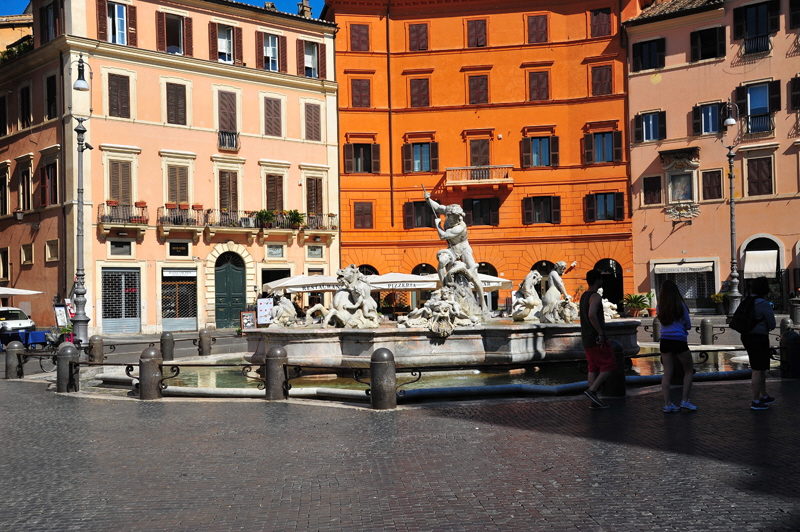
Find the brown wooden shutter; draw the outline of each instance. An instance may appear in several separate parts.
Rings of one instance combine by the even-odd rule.
[[[594,164],[594,139],[592,134],[585,134],[583,139],[584,143],[584,164]]]
[[[488,76],[469,76],[468,80],[469,90],[469,102],[471,105],[478,104],[487,103],[488,99]]]
[[[468,34],[468,47],[486,47],[486,20],[471,20],[467,22]]]
[[[794,29],[800,27],[800,0],[790,0],[789,5],[789,28]]]
[[[439,172],[439,142],[430,142],[430,166],[431,172]]]
[[[658,111],[658,139],[662,140],[667,138],[666,127],[666,111]],[[621,162],[621,154],[619,159]],[[617,160],[616,155],[615,156],[615,160]],[[621,139],[620,142],[621,145]]]
[[[642,70],[642,60],[641,53],[642,43],[634,43],[632,46],[632,63],[631,67],[633,72],[637,72]]]
[[[709,171],[702,174],[703,198],[707,200],[721,198],[721,171]]]
[[[230,181],[229,172],[222,169],[219,173],[219,199],[220,203],[219,208],[222,210],[230,210]]]
[[[415,51],[419,49],[419,44],[418,29],[419,25],[413,24],[412,23],[409,27],[409,50]]]
[[[657,68],[663,68],[665,65],[665,39],[657,39],[656,46],[657,63]]]
[[[363,202],[355,202],[353,206],[354,216],[354,229],[364,229],[364,212]]]
[[[475,139],[470,141],[470,166],[484,166],[489,165],[489,139]]]
[[[177,202],[179,194],[178,191],[178,167],[169,165],[168,168],[168,192],[167,196],[168,202]]]
[[[700,45],[701,43],[700,36],[700,32],[696,31],[690,33],[690,61],[695,62],[700,59],[701,49]]]
[[[40,45],[46,43],[46,39],[48,35],[48,28],[46,12],[46,8],[40,6],[39,10],[40,32]]]
[[[411,202],[406,202],[403,206],[403,210],[404,228],[409,229],[414,228],[414,204]]]
[[[773,33],[779,31],[780,27],[780,0],[769,0],[767,4],[768,18],[768,32]]]
[[[117,117],[130,118],[130,102],[129,77],[115,74],[108,74],[109,94],[109,115]]]
[[[281,100],[274,98],[264,98],[265,122],[265,135],[282,137],[282,104]]]
[[[772,194],[772,184],[771,167],[772,161],[771,157],[762,157],[764,158],[748,159],[748,195],[765,195]]]
[[[473,214],[472,210],[473,202],[470,198],[462,200],[462,204],[464,212],[464,221],[467,226],[473,226]]]
[[[745,30],[745,25],[744,8],[738,7],[733,9],[733,40],[739,40],[743,38]]]
[[[305,76],[305,41],[297,38],[296,43],[297,74],[299,76]]]
[[[490,225],[495,226],[499,226],[499,218],[500,198],[496,197],[491,198],[489,203],[490,205]]]
[[[119,193],[118,200],[121,205],[133,205],[132,196],[131,169],[131,163],[127,161],[120,161],[119,166],[118,181]]]
[[[612,133],[613,147],[613,158],[614,162],[621,162],[623,159],[622,131],[615,131]]]
[[[351,51],[369,51],[369,25],[355,24],[350,26],[350,38],[351,36],[350,47]]]
[[[229,132],[237,132],[236,94],[232,92],[221,91],[218,93],[219,107],[219,130]]]
[[[520,140],[521,166],[523,168],[527,168],[532,167],[532,157],[531,138],[526,137]]]
[[[326,43],[319,43],[318,46],[318,79],[327,79],[327,64]]]
[[[267,175],[267,210],[279,211],[283,210],[283,177],[279,175]]]
[[[522,199],[522,210],[523,214],[522,221],[523,225],[529,225],[533,223],[534,218],[534,214],[533,197],[526,197]]]
[[[361,80],[352,79],[351,82],[351,103],[352,107],[362,107],[361,98]]]
[[[584,207],[585,221],[589,223],[597,221],[596,194],[587,194],[584,198]]]
[[[166,13],[157,10],[156,15],[156,43],[157,51],[164,52],[166,51]]]
[[[529,100],[532,101],[547,100],[549,97],[549,91],[548,72],[529,72]]]
[[[348,174],[353,173],[354,145],[350,143],[346,143],[343,147],[344,173]]]
[[[561,224],[561,200],[560,196],[552,196],[551,199],[551,223],[556,224]]]
[[[121,196],[120,191],[120,161],[113,161],[109,161],[109,199],[119,201]]]
[[[621,221],[625,219],[625,200],[623,192],[615,192],[614,195],[614,216],[616,221]]]
[[[528,43],[538,43],[547,42],[548,38],[547,31],[547,15],[528,16]]]
[[[257,30],[256,35],[256,68],[262,71],[265,67],[264,56],[264,33]]]
[[[371,144],[371,173],[376,174],[380,174],[380,144]]]
[[[48,187],[47,170],[46,166],[42,166],[39,173],[40,175],[39,185],[40,193],[40,206],[44,206],[48,205],[48,198],[49,194]]]
[[[791,79],[790,86],[790,110],[800,110],[800,76]]]
[[[186,125],[186,87],[181,84],[166,83],[167,95],[167,122],[173,124]]]
[[[209,58],[211,61],[218,62],[219,59],[218,54],[218,25],[213,22],[209,22]]]
[[[692,106],[692,135],[702,135],[702,111],[700,106]]]
[[[373,229],[373,202],[363,202],[363,228],[368,229]]]
[[[183,20],[184,34],[184,55],[188,57],[193,57],[193,26],[192,19],[184,16]]]
[[[98,40],[103,41],[108,41],[107,15],[107,0],[97,0],[97,12],[98,34]]]
[[[177,174],[178,186],[178,190],[177,201],[180,203],[188,203],[189,199],[188,182],[188,167],[184,166],[179,166]]]
[[[241,27],[234,27],[234,64],[238,66],[243,66],[243,31]]]
[[[308,212],[312,212],[316,214],[321,214],[323,210],[323,193],[322,178],[307,178],[307,204]]]
[[[428,50],[428,24],[420,24],[418,33],[419,45],[419,50]]]
[[[279,68],[280,72],[284,73],[288,73],[287,56],[287,40],[286,36],[279,36],[278,41],[279,64]]]
[[[592,67],[592,95],[596,95],[601,94],[602,86],[602,78],[601,67]]]
[[[777,112],[781,111],[782,104],[781,101],[781,80],[773,80],[768,83],[769,107],[769,112]]]
[[[744,86],[737,86],[735,89],[735,102],[739,110],[740,116],[746,116],[750,113],[747,106],[747,88]]]
[[[306,140],[317,141],[321,141],[320,105],[312,104],[305,104]]]
[[[127,44],[134,47],[138,47],[137,28],[137,11],[136,6],[130,5],[126,6],[127,32]]]
[[[550,166],[554,167],[558,167],[560,164],[560,140],[558,136],[550,136]]]
[[[403,144],[401,149],[402,157],[402,163],[403,173],[413,173],[413,145],[410,143]]]

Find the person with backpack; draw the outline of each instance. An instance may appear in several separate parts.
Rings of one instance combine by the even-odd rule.
[[[741,341],[747,351],[752,372],[751,381],[752,402],[751,409],[756,410],[766,410],[769,404],[775,403],[775,399],[767,394],[766,387],[766,372],[769,368],[770,358],[769,332],[776,327],[774,312],[771,304],[764,298],[770,291],[768,280],[764,277],[757,277],[751,283],[750,296],[744,299],[731,320],[731,328],[740,323]]]
[[[691,403],[690,396],[693,379],[693,362],[691,352],[688,345],[688,333],[691,328],[691,321],[688,309],[675,282],[665,279],[660,289],[657,310],[657,316],[661,324],[660,348],[663,368],[663,373],[661,385],[664,402],[663,413],[679,412],[682,408],[691,412],[697,410],[697,406]],[[671,381],[677,359],[681,364],[684,371],[682,398],[680,406],[673,404],[670,398]]]

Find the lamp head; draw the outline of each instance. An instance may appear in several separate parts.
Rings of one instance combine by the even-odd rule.
[[[89,91],[89,86],[85,78],[85,64],[82,58],[82,54],[80,54],[78,62],[78,77],[73,86],[73,90],[84,92]]]

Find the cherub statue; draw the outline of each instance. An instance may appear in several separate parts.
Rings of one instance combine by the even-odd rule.
[[[603,307],[604,319],[607,321],[615,318],[619,318],[619,314],[617,312],[617,305],[612,303],[608,299],[602,298],[602,303]],[[601,298],[603,294],[603,288],[599,288],[597,291]]]

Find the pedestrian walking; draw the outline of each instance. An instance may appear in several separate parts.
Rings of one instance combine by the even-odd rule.
[[[753,313],[752,320],[756,323],[749,331],[741,333],[741,341],[747,352],[752,373],[751,380],[751,387],[752,397],[751,410],[766,410],[769,404],[775,403],[775,399],[767,394],[766,387],[766,372],[769,368],[770,358],[769,332],[776,327],[774,312],[771,303],[764,298],[770,293],[769,283],[765,277],[757,277],[751,283],[750,295],[741,304],[743,309]]]
[[[606,335],[602,298],[597,292],[602,286],[602,275],[600,271],[592,269],[587,272],[586,279],[588,290],[582,294],[580,301],[580,321],[582,342],[588,365],[588,378],[589,388],[583,393],[592,401],[591,408],[604,408],[608,406],[598,397],[597,392],[602,384],[611,373],[617,369],[616,359],[613,348]]]
[[[691,321],[688,309],[676,284],[670,280],[665,280],[661,286],[657,308],[657,316],[661,324],[660,350],[663,368],[663,373],[661,386],[664,402],[663,413],[679,412],[682,408],[691,411],[696,411],[697,407],[689,401],[693,379],[693,364],[691,352],[688,345],[688,333],[691,328]],[[682,395],[682,400],[680,406],[673,404],[670,398],[670,390],[676,359],[681,363],[684,373]]]

